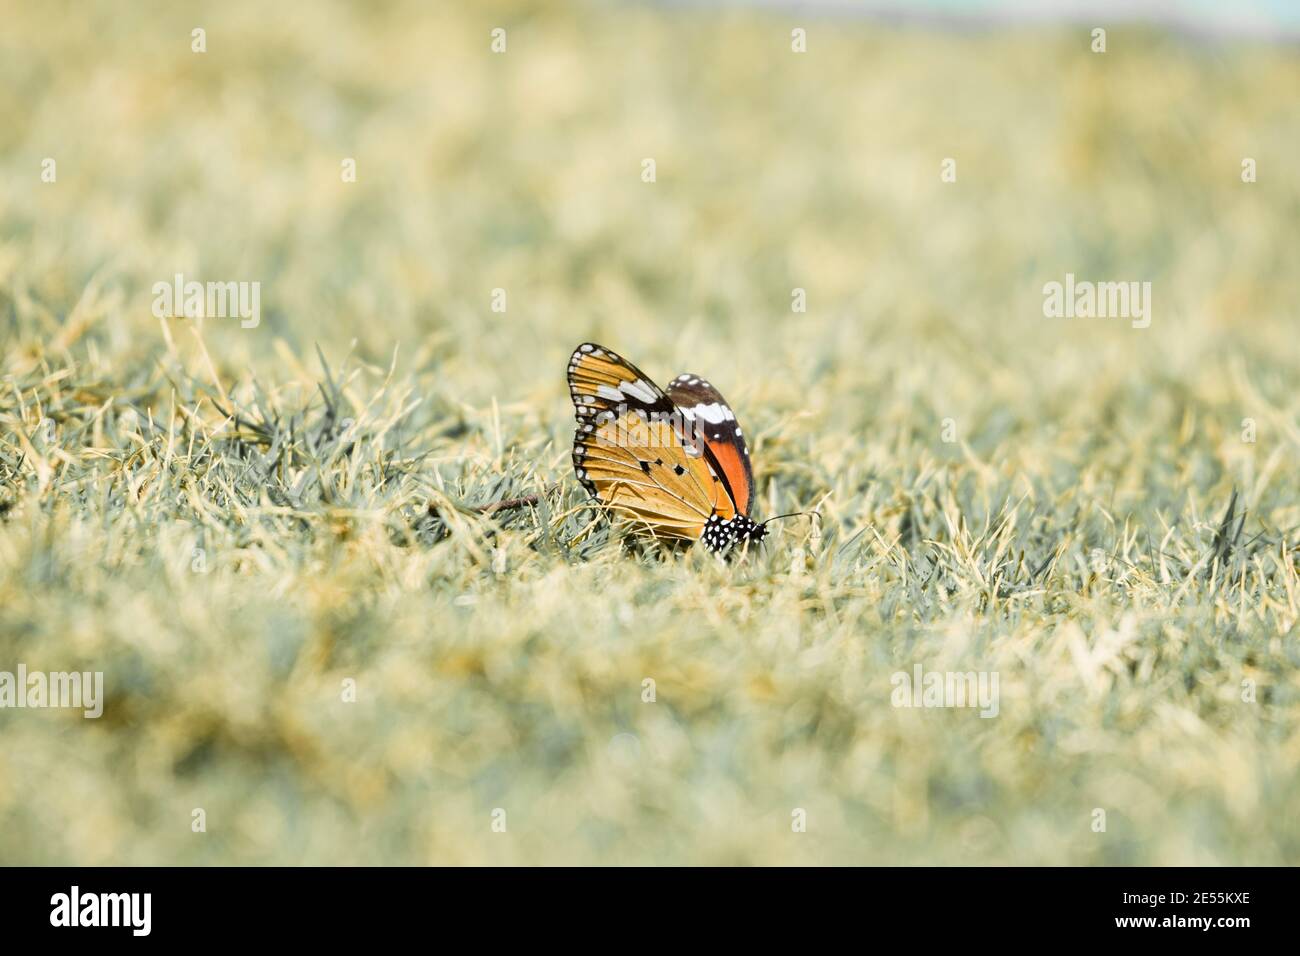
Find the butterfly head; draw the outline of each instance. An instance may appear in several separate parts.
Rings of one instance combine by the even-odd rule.
[[[725,521],[715,514],[706,523],[701,539],[708,549],[715,554],[725,554],[749,541],[757,543],[763,540],[767,533],[765,526],[753,521],[745,515],[737,515]]]

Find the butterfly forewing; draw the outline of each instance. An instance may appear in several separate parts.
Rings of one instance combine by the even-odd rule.
[[[689,421],[666,394],[636,367],[604,347],[589,343],[579,346],[570,360],[568,377],[578,422],[573,451],[574,470],[591,495],[658,536],[696,540],[712,515],[730,519],[736,512],[711,456],[689,430]]]
[[[751,514],[754,497],[754,482],[748,447],[733,410],[718,390],[698,375],[684,373],[672,381],[666,395],[691,421],[695,433],[703,438],[721,475],[738,513],[747,516]]]

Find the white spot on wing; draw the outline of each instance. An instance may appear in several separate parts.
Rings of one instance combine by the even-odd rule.
[[[718,424],[732,417],[727,407],[717,403],[704,404],[702,403],[697,405],[692,409],[693,417],[697,416],[710,424]]]
[[[638,379],[635,383],[623,383],[621,389],[624,395],[629,395],[647,404],[651,404],[655,401],[657,397],[652,387],[642,379]]]

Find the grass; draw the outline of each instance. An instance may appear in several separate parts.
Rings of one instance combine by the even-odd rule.
[[[1111,29],[1107,54],[1090,54],[1085,29],[945,33],[775,12],[488,4],[469,10],[323,3],[298,20],[259,7],[8,9],[0,49],[0,669],[104,671],[107,703],[97,722],[63,710],[0,710],[0,861],[8,863],[864,863],[1293,864],[1300,862],[1298,360],[1295,330],[1300,65],[1292,48],[1196,44],[1142,28]],[[585,506],[568,462],[572,420],[563,373],[570,349],[586,338],[608,343],[662,382],[686,368],[709,376],[734,403],[754,453],[762,516],[817,506],[822,521],[787,520],[761,551],[724,566],[699,553],[629,547]],[[154,319],[150,288],[174,275],[262,282],[262,321]],[[1064,277],[1153,282],[1153,322],[1043,318],[1041,288]],[[924,669],[997,673],[1000,713],[891,707],[892,674]],[[483,514],[483,504],[533,493],[538,506]],[[790,53],[789,31],[808,28],[809,52]],[[508,28],[508,52],[488,51],[492,27]],[[1241,182],[1241,158],[1257,159],[1259,182]],[[943,158],[957,158],[957,183],[939,181]],[[193,27],[207,29],[207,53],[190,52]],[[40,182],[42,158],[57,159],[57,182]],[[340,181],[344,157],[357,159],[357,183]]]

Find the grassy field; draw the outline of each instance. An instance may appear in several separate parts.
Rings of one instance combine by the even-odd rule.
[[[1299,270],[1300,59],[1294,47],[1200,43],[1118,25],[1095,55],[1086,28],[945,32],[786,13],[603,4],[316,4],[298,17],[261,5],[0,4],[0,670],[103,671],[105,712],[0,709],[0,863],[801,863],[1300,864]],[[817,507],[822,521],[786,520],[760,552],[723,566],[704,554],[628,547],[586,507],[571,470],[566,357],[588,338],[629,356],[662,383],[684,369],[708,375],[735,405],[754,454],[762,515]],[[1151,321],[1043,317],[1043,286],[1070,273],[1092,281],[1151,281]],[[174,277],[260,283],[260,320],[155,318],[152,285]],[[924,670],[997,674],[999,714],[892,706],[893,674]],[[476,507],[535,492],[540,505],[485,517]],[[791,52],[793,28],[807,30],[807,53]]]

